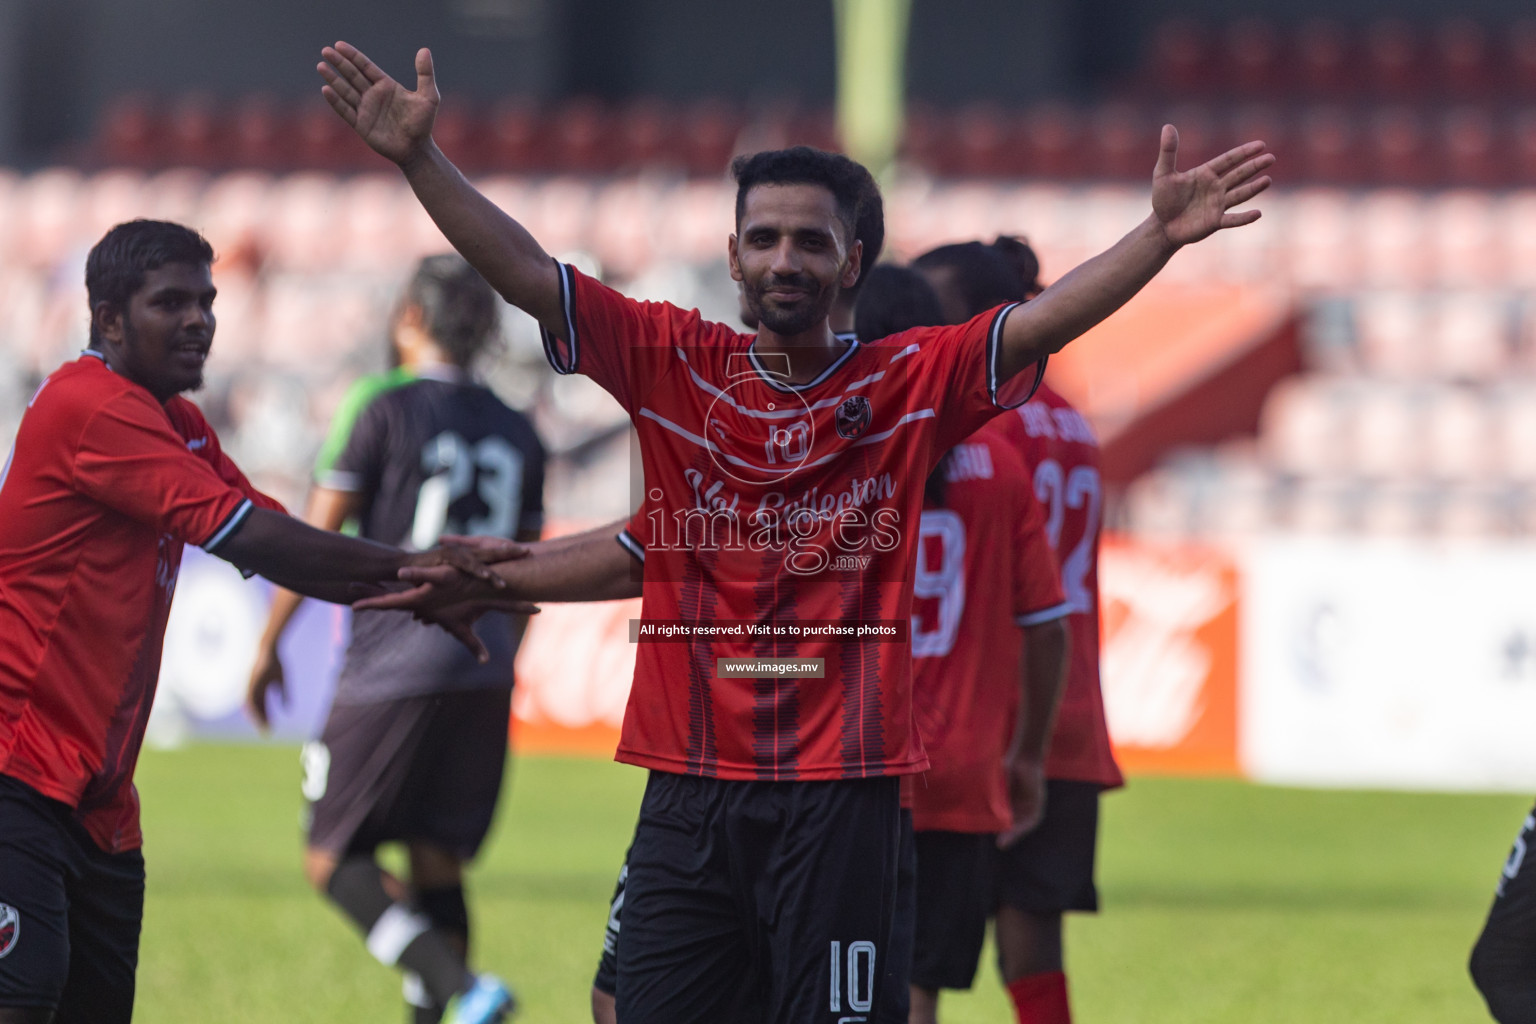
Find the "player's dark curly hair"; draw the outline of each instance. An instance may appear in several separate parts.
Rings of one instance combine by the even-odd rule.
[[[1024,300],[1026,296],[1024,286],[1008,257],[992,246],[973,241],[942,246],[923,254],[913,261],[913,266],[920,270],[953,269],[956,284],[965,301],[969,318],[1000,305]]]
[[[883,209],[877,185],[866,168],[847,157],[806,146],[796,146],[786,149],[765,151],[738,157],[732,162],[731,172],[738,185],[735,213],[738,228],[744,214],[746,197],[751,188],[761,185],[813,184],[826,188],[834,197],[838,218],[849,238],[864,241],[863,267],[873,266],[884,241]]]
[[[440,254],[422,258],[405,290],[401,302],[421,308],[423,328],[456,365],[466,368],[497,334],[500,323],[499,299],[494,291],[475,269],[457,254]]]
[[[1044,289],[1039,281],[1040,265],[1038,256],[1026,239],[1014,236],[1000,235],[992,242],[992,248],[1001,253],[1011,264],[1023,285],[1026,296],[1032,298]]]
[[[200,266],[212,264],[214,256],[212,247],[199,233],[182,225],[158,220],[137,219],[114,226],[93,247],[87,256],[85,280],[89,307],[92,313],[89,342],[90,348],[100,348],[100,340],[95,324],[94,312],[102,302],[120,310],[143,285],[146,274],[167,264],[182,263]]]
[[[885,234],[883,216],[883,199],[877,183],[869,172],[862,165],[855,163],[863,179],[857,217],[854,230],[854,238],[862,243],[861,270],[860,276],[851,287],[843,289],[844,295],[856,295],[860,293],[868,276],[868,271],[876,266],[882,252]]]

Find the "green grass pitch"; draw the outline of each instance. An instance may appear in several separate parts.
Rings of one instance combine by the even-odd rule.
[[[1069,921],[1068,957],[1077,1017],[1090,1024],[1170,1022],[1453,1024],[1488,1020],[1463,966],[1507,848],[1530,805],[1526,797],[1299,791],[1229,782],[1147,778],[1105,798],[1100,869],[1103,914]],[[308,890],[301,877],[297,751],[293,748],[250,745],[145,752],[137,775],[143,800],[149,878],[136,1019],[157,1024],[188,1022],[398,1022],[406,1019],[395,974],[370,959],[349,926]],[[498,825],[471,882],[478,962],[509,977],[524,1000],[522,1020],[539,1024],[581,1024],[615,873],[631,833],[644,773],[603,761],[529,757],[516,761]],[[940,1013],[947,1024],[1011,1021],[988,953],[972,994],[946,993]]]

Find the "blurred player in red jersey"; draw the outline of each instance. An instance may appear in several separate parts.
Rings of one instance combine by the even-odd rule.
[[[1038,824],[1045,805],[1045,749],[1064,677],[1068,612],[1045,531],[1045,516],[1020,455],[995,419],[947,453],[927,479],[921,523],[911,636],[914,718],[932,765],[927,773],[904,780],[915,833],[916,879],[908,1020],[913,1024],[936,1023],[940,989],[971,988],[992,909],[994,865],[998,847],[1010,845]],[[877,267],[856,314],[860,338],[880,337],[911,323],[937,323],[944,317],[938,298],[919,272],[907,268]]]
[[[131,1019],[144,886],[138,800],[131,781],[157,681],[163,637],[184,543],[194,543],[244,569],[326,600],[349,600],[351,583],[387,581],[404,565],[448,564],[489,576],[462,548],[410,556],[398,549],[318,531],[284,514],[279,503],[255,490],[227,455],[195,405],[179,396],[200,386],[214,334],[212,250],[198,234],[177,224],[136,220],[110,230],[87,256],[86,281],[91,318],[90,348],[47,378],[29,403],[0,481],[0,771],[0,1023],[120,1024]]]
[[[553,367],[589,375],[619,400],[636,424],[647,490],[643,510],[648,529],[642,628],[679,627],[688,633],[679,642],[642,642],[617,757],[651,770],[631,853],[620,939],[617,1008],[620,1021],[717,1022],[755,1002],[770,1020],[846,1022],[876,1015],[895,889],[900,777],[928,767],[911,716],[911,666],[907,645],[806,638],[794,629],[905,626],[910,618],[922,481],[944,452],[1029,394],[1044,359],[1124,303],[1183,245],[1258,216],[1227,211],[1266,188],[1271,157],[1255,142],[1190,171],[1176,171],[1177,133],[1165,126],[1154,182],[1152,215],[1106,253],[1084,264],[1028,307],[1005,305],[954,328],[921,328],[868,346],[836,337],[827,320],[837,293],[859,279],[862,252],[853,236],[862,172],[847,159],[803,148],[759,154],[737,163],[736,233],[727,240],[730,265],[760,323],[753,337],[666,304],[634,302],[550,258],[524,228],[480,195],[443,156],[430,137],[439,99],[429,52],[416,54],[417,89],[407,91],[348,43],[322,50],[325,98],[371,147],[400,166],[415,194],[451,243],[510,301],[540,321]],[[406,596],[424,611],[497,595],[434,573],[424,577],[442,592]],[[756,669],[733,673],[734,658]]]
[[[1067,1024],[1070,1014],[1062,953],[1062,914],[1067,911],[1096,911],[1094,872],[1099,793],[1124,784],[1110,747],[1099,681],[1099,615],[1097,561],[1102,504],[1096,440],[1085,418],[1044,384],[1028,404],[996,421],[1026,461],[1036,496],[1047,510],[1047,533],[1061,569],[1063,591],[1070,608],[1071,654],[1068,675],[1049,745],[1045,815],[1040,826],[1000,857],[995,934],[1001,971],[1021,1024]],[[964,316],[967,309],[1003,298],[1030,299],[1039,294],[1037,260],[1025,244],[1002,238],[993,247],[977,242],[941,247],[914,261],[939,291],[949,317]]]

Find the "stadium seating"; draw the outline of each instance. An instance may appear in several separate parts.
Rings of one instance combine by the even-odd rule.
[[[1178,454],[1129,489],[1114,514],[1137,531],[1240,536],[1267,529],[1446,534],[1536,532],[1526,489],[1536,487],[1536,162],[1536,21],[1271,19],[1246,16],[1170,21],[1149,32],[1139,66],[1091,100],[911,106],[888,199],[889,253],[902,260],[941,243],[1017,231],[1043,254],[1047,279],[1110,244],[1144,212],[1146,180],[1160,122],[1179,125],[1184,166],[1247,138],[1263,138],[1281,156],[1261,223],[1182,253],[1163,273],[1167,283],[1265,288],[1290,296],[1301,313],[1307,369],[1268,396],[1255,440]],[[235,98],[122,96],[103,114],[86,160],[66,168],[0,176],[0,369],[27,384],[71,351],[83,335],[77,260],[105,226],[138,212],[197,223],[218,247],[221,323],[209,407],[240,435],[247,409],[307,406],[298,438],[317,439],[337,379],[376,362],[390,294],[413,258],[446,245],[409,193],[323,104],[256,94]],[[735,300],[721,261],[733,199],[722,173],[733,153],[797,142],[836,145],[830,110],[793,104],[638,97],[616,105],[589,96],[544,103],[518,96],[445,106],[436,125],[439,144],[501,204],[515,211],[550,251],[657,295],[687,296],[727,318]],[[579,424],[558,435],[574,447],[613,428],[612,410],[541,372],[533,327],[509,315],[516,365],[537,383],[516,382],[528,402]],[[234,367],[297,382],[302,400],[234,398]],[[263,470],[302,481],[309,452],[300,442],[286,465]]]
[[[1536,19],[1501,24],[1458,17],[1436,22],[1390,17],[1356,25],[1321,17],[1291,23],[1242,15],[1227,21],[1170,20],[1151,31],[1136,69],[1093,102],[1053,100],[1011,108],[995,102],[961,103],[949,108],[917,102],[909,112],[900,154],[910,167],[947,178],[1054,181],[1140,181],[1148,174],[1157,126],[1167,120],[1180,126],[1186,163],[1248,138],[1263,138],[1285,158],[1277,170],[1291,184],[1497,188],[1521,185],[1536,175]],[[484,104],[459,99],[440,110],[436,133],[443,149],[469,173],[627,175],[641,171],[717,177],[735,152],[800,142],[831,148],[838,144],[831,110],[776,101],[752,106],[717,98],[681,103],[650,95],[615,105],[587,95],[546,103],[515,96]],[[222,100],[204,96],[159,97],[139,94],[120,98],[104,110],[85,162],[104,168],[358,172],[371,168],[376,160],[316,98],[284,102],[262,93]]]

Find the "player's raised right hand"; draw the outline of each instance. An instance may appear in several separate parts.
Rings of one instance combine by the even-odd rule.
[[[375,151],[401,165],[409,163],[427,149],[440,99],[435,79],[430,51],[423,47],[416,54],[417,87],[413,92],[389,76],[357,48],[339,40],[334,47],[324,47],[317,69],[326,83],[321,91],[328,103]]]

